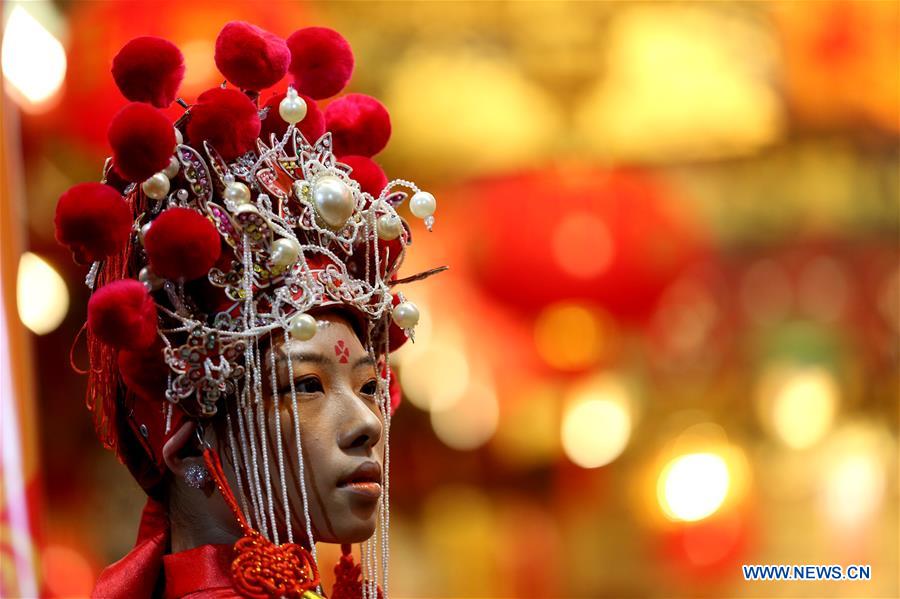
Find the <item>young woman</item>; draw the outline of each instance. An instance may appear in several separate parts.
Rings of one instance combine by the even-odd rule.
[[[410,193],[409,208],[430,230],[436,200],[407,180],[388,181],[371,157],[385,146],[391,129],[385,108],[368,96],[353,93],[332,101],[322,116],[314,101],[337,94],[349,78],[353,63],[348,44],[335,32],[321,28],[301,29],[285,41],[246,23],[228,23],[216,41],[216,63],[230,84],[203,92],[173,125],[159,109],[173,103],[184,68],[180,51],[161,38],[139,38],[127,44],[113,60],[113,77],[130,103],[114,119],[108,132],[112,152],[102,182],[76,185],[61,196],[56,215],[57,236],[89,270],[88,343],[91,363],[88,400],[100,438],[127,466],[149,495],[134,550],[102,573],[95,588],[95,597],[322,597],[315,542],[340,543],[343,549],[331,598],[387,596],[387,573],[390,417],[400,398],[389,364],[390,353],[413,334],[419,311],[396,287],[437,271],[397,279],[397,272],[411,239],[409,227],[396,211]],[[295,85],[259,107],[260,91],[281,81],[289,69]],[[350,556],[352,543],[361,543],[361,565]]]

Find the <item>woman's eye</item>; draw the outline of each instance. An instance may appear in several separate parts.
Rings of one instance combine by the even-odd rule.
[[[360,390],[361,393],[365,395],[375,395],[377,388],[377,383],[375,380],[371,380],[366,382]]]
[[[324,391],[320,380],[317,377],[311,376],[295,381],[294,384],[294,390],[299,394],[310,394]],[[285,393],[290,393],[292,387],[288,386],[282,391]]]

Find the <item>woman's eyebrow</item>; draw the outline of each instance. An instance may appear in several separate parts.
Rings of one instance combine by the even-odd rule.
[[[288,357],[282,354],[277,358],[277,364],[280,366],[286,363],[289,357],[291,361],[306,362],[311,362],[321,364],[327,364],[328,360],[324,355],[317,353],[307,353],[291,352]]]
[[[353,363],[352,368],[355,369],[360,367],[364,365],[370,365],[374,367],[374,362],[371,356],[367,355],[364,355],[357,360]]]

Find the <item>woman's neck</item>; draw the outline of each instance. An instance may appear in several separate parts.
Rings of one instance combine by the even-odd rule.
[[[208,497],[201,491],[181,485],[179,480],[170,490],[169,513],[171,532],[171,552],[175,553],[208,544],[234,544],[242,535],[241,529],[225,503],[217,491]]]

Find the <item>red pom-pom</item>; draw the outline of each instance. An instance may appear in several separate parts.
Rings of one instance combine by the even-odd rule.
[[[107,257],[122,250],[127,244],[132,226],[132,217],[130,208],[118,191],[107,185],[93,182],[76,184],[60,196],[56,209],[55,220],[56,240],[70,249],[76,262],[80,264],[87,264]]]
[[[352,171],[349,176],[359,183],[362,191],[366,192],[377,198],[386,185],[388,181],[387,177],[381,167],[374,161],[370,157],[349,155],[347,156],[342,156],[339,161],[351,167]]]
[[[168,118],[160,110],[141,102],[134,102],[127,105],[116,114],[108,128],[108,138],[113,154],[114,165],[119,174],[129,181],[143,181],[167,166],[176,144],[174,129]]]
[[[114,58],[111,71],[116,84],[123,95],[130,101],[147,102],[159,108],[166,108],[174,101],[185,72],[184,59],[180,50],[171,42],[162,38],[150,36],[143,36],[129,41]]]
[[[120,350],[117,360],[119,371],[126,386],[134,393],[143,399],[154,400],[164,400],[170,370],[164,359],[163,344],[158,340],[148,348],[140,350]]]
[[[391,134],[391,125],[389,115],[384,106],[376,99],[363,94],[349,94],[336,100],[327,106],[325,113],[327,129],[332,132],[333,138],[334,153],[339,156],[350,155],[358,155],[370,157],[376,154],[386,146]]]
[[[144,284],[134,279],[125,279],[112,282],[102,287],[91,296],[88,305],[88,326],[92,334],[104,343],[115,348],[137,350],[149,347],[156,340],[157,324],[156,305]]]
[[[297,127],[306,139],[313,144],[325,133],[325,120],[324,115],[315,101],[310,97],[301,95],[307,106],[307,113],[303,120],[297,123]],[[288,123],[282,119],[279,113],[279,104],[287,94],[283,93],[274,96],[266,102],[265,107],[269,108],[266,118],[262,120],[261,138],[268,143],[271,133],[275,133],[279,140],[287,130]]]
[[[197,102],[191,109],[191,117],[187,129],[188,138],[194,147],[200,147],[203,141],[209,142],[225,160],[232,160],[256,147],[256,141],[259,136],[261,125],[256,106],[244,93],[234,89],[225,89],[216,87],[206,91],[199,96]]]
[[[354,65],[354,59],[351,48],[347,40],[334,30],[322,27],[308,27],[295,32],[286,40],[291,54],[289,71],[295,78],[295,88],[301,93],[316,99],[323,99],[333,96],[343,89],[351,77]]]
[[[181,279],[190,280],[204,276],[215,264],[221,254],[221,243],[219,233],[210,220],[192,209],[177,207],[173,207],[166,210],[153,221],[144,239],[144,246],[150,262],[150,269],[160,277],[175,280]]]
[[[217,37],[215,48],[215,63],[224,76],[233,84],[243,89],[257,91],[274,85],[286,74],[291,58],[291,54],[285,41],[271,33],[251,24],[241,21],[234,21],[226,24]]]

